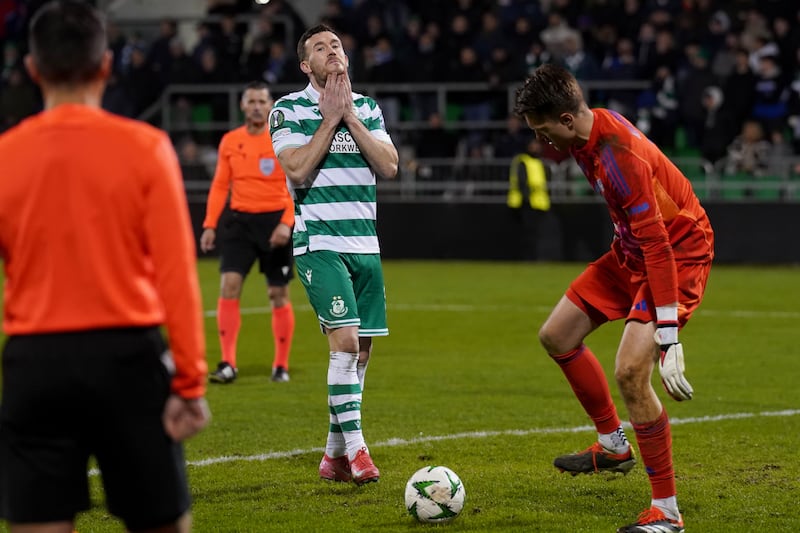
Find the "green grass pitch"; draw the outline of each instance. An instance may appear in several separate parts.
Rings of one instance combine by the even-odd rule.
[[[297,319],[289,383],[276,384],[269,381],[273,347],[264,279],[255,272],[246,280],[239,348],[239,378],[233,385],[209,385],[208,398],[214,417],[208,429],[187,443],[195,532],[421,532],[431,528],[414,522],[402,505],[407,477],[425,464],[442,464],[451,468],[463,479],[467,496],[464,511],[453,523],[433,529],[456,532],[609,532],[634,519],[650,502],[649,482],[640,463],[629,475],[569,476],[552,468],[553,456],[587,447],[596,436],[563,376],[539,345],[535,333],[582,264],[386,261],[385,268],[390,336],[377,339],[366,380],[363,407],[363,428],[374,459],[383,474],[379,483],[360,487],[321,481],[316,474],[328,423],[326,400],[327,345],[297,279],[290,285]],[[715,266],[703,304],[680,336],[686,351],[687,375],[695,389],[695,400],[677,404],[656,385],[673,421],[674,456],[680,504],[688,532],[747,531],[800,531],[797,498],[800,493],[800,353],[798,337],[800,318],[800,268]],[[210,368],[220,360],[214,313],[219,284],[216,260],[201,260],[199,267],[203,293]],[[80,517],[75,528],[81,533],[124,530],[104,509],[99,477],[92,477],[94,509]],[[612,323],[595,332],[587,341],[610,375],[622,323]],[[622,419],[628,418],[613,383],[612,388]]]

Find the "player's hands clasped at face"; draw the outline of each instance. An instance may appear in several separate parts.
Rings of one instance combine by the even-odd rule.
[[[162,419],[166,433],[176,442],[182,441],[200,432],[209,423],[211,415],[205,398],[187,399],[171,394],[166,403]]]
[[[324,92],[320,96],[319,106],[320,112],[324,118],[340,121],[352,110],[352,102],[350,88],[350,82],[347,73],[330,73],[327,78]]]

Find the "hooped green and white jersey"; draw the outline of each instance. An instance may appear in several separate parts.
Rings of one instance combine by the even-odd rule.
[[[294,255],[302,255],[308,251],[327,250],[345,253],[380,253],[376,225],[376,177],[347,128],[342,123],[335,134],[328,153],[310,176],[300,185],[289,183],[295,202],[295,224],[293,237]],[[270,132],[275,153],[280,154],[283,149],[307,145],[320,125],[322,118],[319,109],[319,92],[309,84],[304,90],[286,95],[276,101],[269,117]],[[360,120],[377,140],[392,143],[390,136],[386,131],[382,113],[374,99],[352,92],[353,104]]]

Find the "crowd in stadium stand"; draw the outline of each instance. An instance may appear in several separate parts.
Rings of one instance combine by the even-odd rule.
[[[163,20],[157,38],[146,40],[112,23],[109,29],[110,45],[115,54],[114,71],[105,99],[107,109],[135,118],[149,107],[169,83],[229,83],[262,79],[273,84],[305,84],[305,77],[299,72],[294,44],[308,24],[327,23],[340,33],[351,60],[353,83],[440,82],[488,82],[498,87],[519,81],[544,61],[565,65],[581,80],[650,81],[650,90],[609,90],[592,93],[592,103],[616,109],[640,125],[668,154],[689,151],[703,156],[709,169],[758,175],[774,173],[770,166],[775,156],[800,156],[800,7],[796,2],[774,0],[454,0],[438,2],[427,0],[328,0],[318,20],[304,21],[287,0],[273,0],[263,6],[248,0],[208,0],[209,20],[198,23],[192,44],[179,36],[176,20]],[[25,51],[25,26],[32,2],[0,0],[0,38],[3,44],[3,65],[0,80],[0,115],[6,128],[40,108],[39,98],[20,62]],[[432,125],[416,144],[422,153],[447,157],[464,145],[470,150],[504,156],[510,149],[523,151],[528,137],[511,119],[508,131],[453,136],[441,129],[442,116],[423,102],[413,102],[412,117]],[[460,116],[445,119],[492,121],[507,120],[507,101],[478,92],[461,94],[456,100]],[[176,105],[197,105],[196,98]],[[441,146],[441,153],[431,153],[430,146]],[[245,13],[252,19],[242,23]]]

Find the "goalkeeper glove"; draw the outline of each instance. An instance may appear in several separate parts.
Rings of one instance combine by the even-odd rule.
[[[683,349],[677,338],[677,323],[659,323],[654,336],[655,342],[660,346],[659,368],[662,384],[670,396],[677,401],[690,400],[693,396],[693,389],[684,376],[685,367]]]

